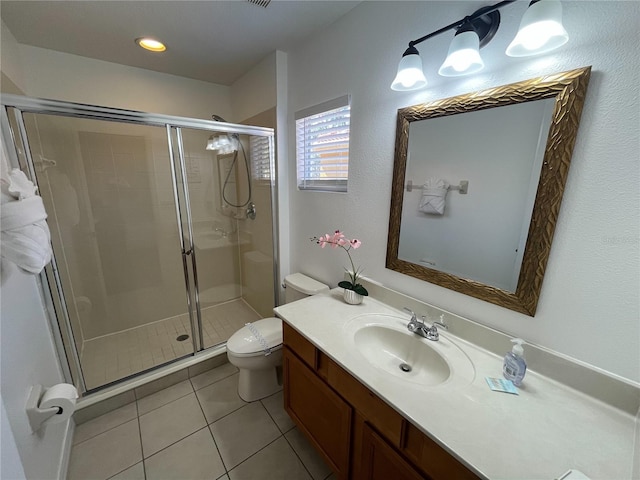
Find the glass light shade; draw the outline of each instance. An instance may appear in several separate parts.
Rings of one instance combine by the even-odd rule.
[[[438,72],[442,76],[459,76],[474,73],[484,68],[484,63],[481,58],[479,52],[479,37],[474,31],[467,31],[456,34],[451,42],[447,57]]]
[[[542,0],[529,6],[522,19],[516,36],[506,50],[506,55],[514,57],[521,57],[545,53],[564,45],[568,40],[569,36],[562,24],[562,6],[559,0]]]
[[[404,55],[399,63],[397,74],[391,85],[391,89],[397,91],[407,91],[420,89],[427,85],[427,81],[423,73],[421,57],[417,54],[407,54],[409,55]]]

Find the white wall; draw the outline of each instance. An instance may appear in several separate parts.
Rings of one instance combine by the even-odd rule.
[[[279,248],[277,265],[279,282],[281,286],[286,275],[290,273],[291,258],[290,237],[289,233],[290,229],[289,190],[287,184],[290,173],[288,151],[287,147],[289,143],[288,128],[286,128],[288,121],[288,107],[289,103],[288,92],[288,56],[285,52],[277,51],[276,56],[277,100],[277,125],[275,142],[277,159],[277,166],[276,170],[277,178],[276,182],[277,188],[277,206],[278,244]],[[279,298],[281,304],[284,300],[284,290],[280,287]]]
[[[151,71],[20,44],[19,49],[24,72],[24,89],[27,96],[54,99],[155,113],[207,119],[214,113],[226,118],[232,118],[230,95],[230,87],[210,83]]]
[[[12,33],[6,26],[3,21],[0,21],[0,57],[2,65],[2,72],[6,75],[19,87],[23,89],[24,78],[21,59],[19,51],[19,45]]]
[[[1,412],[1,423],[0,423],[2,434],[0,437],[0,477],[5,479],[20,480],[26,478],[17,447],[5,408],[3,400],[0,402]]]
[[[233,118],[228,119],[228,121],[240,122],[252,117],[276,106],[276,53],[274,52],[266,57],[252,69],[240,78],[231,86],[231,103],[233,114]]]
[[[503,7],[501,29],[483,52],[487,69],[468,78],[448,79],[436,75],[453,35],[443,34],[419,45],[430,86],[418,92],[394,92],[388,89],[408,42],[474,12],[477,2],[364,2],[318,35],[289,52],[289,136],[294,136],[293,112],[350,92],[352,96],[350,175],[347,195],[297,191],[293,173],[289,178],[291,270],[308,273],[334,286],[342,277],[347,260],[342,252],[318,248],[308,238],[339,228],[364,242],[354,256],[369,277],[404,293],[634,381],[640,381],[640,268],[640,223],[639,147],[640,107],[636,88],[640,82],[637,20],[640,15],[640,4],[636,2],[564,2],[564,20],[572,40],[559,51],[534,59],[512,59],[503,53],[516,31],[527,1]],[[397,108],[589,65],[594,67],[536,316],[532,318],[386,269],[385,262]],[[289,171],[294,172],[295,144],[289,140]]]
[[[32,386],[38,384],[49,387],[64,380],[54,348],[52,337],[35,277],[21,272],[15,266],[3,264],[2,269],[3,282],[1,288],[2,301],[0,310],[2,343],[1,350],[1,369],[0,380],[3,407],[6,411],[11,429],[27,479],[61,479],[65,477],[73,426],[71,421],[50,425],[36,434],[32,434],[25,410],[25,404]],[[6,455],[15,463],[18,459],[9,450]]]

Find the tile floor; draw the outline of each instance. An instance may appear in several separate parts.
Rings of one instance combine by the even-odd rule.
[[[188,313],[149,324],[133,329],[84,342],[81,360],[85,382],[89,390],[190,354],[193,350]],[[246,323],[260,318],[258,314],[241,299],[236,299],[229,302],[202,309],[203,337],[205,348],[226,342],[231,335]],[[178,341],[177,336],[184,334],[191,336],[185,341]]]
[[[67,480],[170,480],[335,480],[335,476],[295,426],[284,410],[282,392],[256,402],[245,403],[237,394],[238,373],[235,367],[228,363],[192,378],[178,383],[76,427]]]

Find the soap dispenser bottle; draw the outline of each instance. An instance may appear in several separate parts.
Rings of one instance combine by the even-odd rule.
[[[526,363],[523,354],[523,347],[524,341],[519,338],[515,338],[510,341],[515,344],[514,345],[511,352],[507,353],[504,358],[503,370],[503,374],[505,378],[512,381],[515,386],[520,386],[526,371]]]

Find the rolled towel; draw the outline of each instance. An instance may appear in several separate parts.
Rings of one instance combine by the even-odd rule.
[[[423,191],[419,207],[419,211],[430,214],[443,215],[446,201],[446,195],[448,191],[449,185],[445,180],[432,178],[427,180],[423,186]]]
[[[2,205],[0,209],[0,256],[14,263],[27,272],[34,274],[41,272],[44,267],[51,259],[50,231],[46,222],[47,215],[41,198],[35,194],[36,188],[19,169],[13,169],[7,179],[3,179],[0,186]]]

